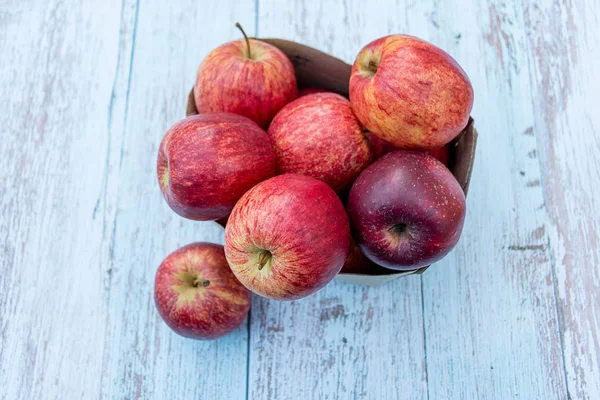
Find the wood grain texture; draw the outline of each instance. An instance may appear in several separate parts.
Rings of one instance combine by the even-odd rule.
[[[598,112],[597,97],[600,92],[600,70],[598,66],[600,50],[600,2],[595,2],[564,1],[537,1],[529,4],[523,11],[529,49],[530,74],[532,82],[534,124],[533,129],[539,144],[539,157],[544,174],[542,178],[546,206],[550,216],[549,244],[554,265],[557,287],[558,308],[561,324],[565,366],[569,397],[575,399],[599,399],[600,393],[600,246],[598,233],[600,229],[600,164],[597,156],[600,150],[600,116]]]
[[[2,103],[0,121],[3,131],[0,147],[3,164],[0,174],[0,243],[0,396],[7,399],[32,398],[69,398],[94,397],[99,391],[107,311],[105,282],[111,231],[106,231],[103,218],[94,212],[103,185],[107,140],[107,120],[117,56],[120,10],[120,3],[83,1],[71,5],[56,1],[2,3],[0,22],[0,50],[3,60],[0,67],[0,96]]]

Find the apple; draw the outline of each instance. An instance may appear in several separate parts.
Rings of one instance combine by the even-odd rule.
[[[348,212],[359,247],[370,260],[386,268],[400,270],[411,270],[429,265],[445,256],[456,245],[461,233],[465,216],[465,198],[462,188],[448,169],[440,162],[431,156],[419,151],[400,150],[388,154],[375,162],[364,171],[351,188],[348,200]]]
[[[429,150],[444,146],[457,136],[467,125],[474,98],[473,89],[466,74],[454,59],[441,49],[427,42],[411,36],[403,35],[390,35],[371,42],[360,51],[353,65],[349,84],[350,100],[355,114],[368,130],[399,148]]]
[[[331,92],[327,90],[322,88],[314,88],[310,87],[312,88],[306,88],[300,89],[298,93],[298,97],[300,97],[311,94],[318,93],[329,92]]]
[[[213,112],[229,112],[245,116],[251,119],[265,130],[273,118],[283,106],[296,98],[298,93],[294,69],[291,62],[284,53],[277,48],[267,43],[253,39],[248,39],[241,26],[237,24],[244,36],[244,40],[233,41],[222,45],[213,50],[203,61],[199,67],[194,90],[194,97],[198,113]]]
[[[365,134],[370,141],[372,150],[375,158],[378,159],[391,152],[395,151],[400,149],[391,143],[380,138],[371,132],[366,131]]]
[[[389,142],[379,138],[371,132],[366,132],[366,135],[371,143],[371,147],[373,151],[375,158],[378,159],[391,152],[399,150],[400,149]],[[450,144],[445,145],[445,146],[425,152],[438,160],[448,167],[450,160]]]
[[[203,340],[214,339],[226,335],[239,327],[246,317],[250,308],[251,294],[235,277],[228,266],[222,246],[209,243],[194,243],[183,247],[170,254],[161,264],[156,273],[154,294],[156,306],[161,317],[172,330],[185,337]]]
[[[350,249],[349,253],[340,272],[340,273],[351,274],[356,274],[379,275],[391,272],[390,271],[374,263],[365,256],[353,240],[351,240]]]
[[[438,160],[443,164],[448,167],[450,166],[450,148],[451,144],[448,144],[444,146],[443,147],[428,151],[427,153]]]
[[[368,165],[372,159],[372,155],[368,140],[364,134],[358,119],[354,116],[349,101],[342,96],[334,93],[317,93],[304,96],[288,104],[279,112],[270,125],[268,132],[276,154],[278,174],[292,173],[306,175],[321,180],[338,192],[350,187],[352,183]]]
[[[226,225],[229,217],[229,215],[228,215],[224,217],[216,220],[215,222],[221,226],[221,227],[225,228]]]
[[[179,215],[194,220],[215,220],[227,216],[238,199],[249,189],[256,184],[273,176],[276,170],[275,156],[266,132],[248,118],[230,113],[209,113],[191,116],[175,124],[166,134],[160,143],[157,165],[158,181],[162,192],[170,207]]]
[[[335,277],[342,267],[349,251],[350,233],[348,217],[342,204],[334,191],[322,182],[306,176],[294,174],[285,174],[267,180],[250,189],[237,203],[230,216],[225,229],[225,253],[229,264],[236,277],[252,292],[271,299],[290,300],[302,298],[319,290]]]

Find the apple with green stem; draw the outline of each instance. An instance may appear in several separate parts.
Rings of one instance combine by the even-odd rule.
[[[347,207],[357,242],[364,255],[377,264],[390,269],[403,270],[411,270],[430,265],[445,256],[458,242],[463,226],[466,210],[465,198],[463,190],[450,171],[439,161],[423,152],[400,150],[388,154],[369,166],[356,181],[350,190]]]
[[[348,255],[351,237],[348,218],[343,205],[333,190],[322,182],[304,175],[284,174],[267,180],[250,189],[237,203],[229,217],[225,231],[225,251],[228,263],[236,277],[251,291],[265,297],[278,300],[290,300],[302,298],[319,290],[335,277],[342,267]]]
[[[235,277],[228,266],[222,245],[208,243],[194,243],[183,247],[170,254],[161,264],[156,273],[154,294],[156,306],[162,318],[171,329],[182,336],[202,340],[215,339],[234,331],[242,324],[248,313],[251,302],[251,294]]]
[[[457,136],[467,125],[474,98],[473,89],[465,72],[452,57],[442,50],[430,43],[408,35],[390,35],[371,42],[360,51],[353,65],[349,84],[350,102],[357,117],[370,132],[400,148],[407,149],[430,150],[444,146]]]
[[[230,42],[222,45],[213,50],[202,62],[198,69],[194,92],[195,103],[198,113],[215,112],[229,112],[245,116],[251,119],[265,130],[273,118],[281,108],[297,97],[298,93],[294,69],[291,62],[283,52],[270,44],[254,39],[249,39],[239,23],[235,25],[242,31],[244,39]]]

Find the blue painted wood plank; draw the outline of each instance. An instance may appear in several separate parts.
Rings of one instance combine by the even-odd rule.
[[[131,53],[130,68],[121,136],[115,150],[114,176],[116,189],[116,216],[113,236],[111,284],[108,302],[108,324],[110,329],[105,338],[105,355],[102,394],[107,398],[137,397],[148,398],[194,398],[241,399],[246,397],[247,334],[247,323],[232,334],[215,341],[200,342],[178,337],[162,322],[155,309],[153,296],[154,274],[162,259],[176,248],[195,241],[223,242],[222,228],[213,223],[202,223],[186,220],[173,213],[160,194],[156,181],[155,165],[159,143],[167,129],[185,116],[187,94],[194,83],[197,67],[208,52],[222,43],[238,37],[235,20],[250,27],[254,22],[254,1],[221,1],[217,3],[185,1],[139,3]]]

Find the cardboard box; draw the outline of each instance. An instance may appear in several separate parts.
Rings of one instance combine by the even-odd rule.
[[[278,39],[258,39],[278,47],[289,57],[294,67],[299,88],[313,87],[326,89],[348,97],[348,85],[352,66],[332,56],[310,47],[295,42]],[[474,122],[471,117],[466,127],[450,145],[450,163],[449,168],[467,195],[473,166],[478,134],[474,127]],[[370,274],[348,273],[340,273],[335,279],[355,284],[373,286],[378,286],[390,281],[404,276],[423,273],[428,267],[407,271],[397,271],[379,267]],[[188,97],[186,116],[197,114],[194,97],[193,88]]]

